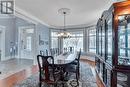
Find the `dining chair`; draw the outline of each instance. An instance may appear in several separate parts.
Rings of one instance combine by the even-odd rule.
[[[78,82],[80,75],[80,62],[81,50],[80,50],[77,55],[78,59],[77,57],[76,60],[73,62],[67,65],[66,70],[65,70],[68,76],[69,73],[75,73],[76,77],[77,85],[79,85],[79,82]]]
[[[80,60],[81,50],[80,48],[80,51],[77,51],[77,55],[75,59],[71,64],[77,65],[77,64]]]
[[[57,48],[54,48],[54,55],[57,55]]]
[[[62,54],[61,53],[60,49],[58,47],[58,55]]]
[[[44,51],[42,50],[40,50],[40,55],[44,56],[42,55],[44,55]]]
[[[47,48],[46,50],[46,56],[48,56],[48,53],[49,55]]]
[[[58,47],[57,49],[57,55],[61,54],[60,53],[60,51]]]
[[[53,81],[54,84],[52,85],[56,85],[57,81],[56,78],[56,74],[58,74],[54,66],[54,58],[51,56],[46,56],[38,55],[37,58],[39,69],[39,87],[42,87],[42,83],[45,81],[46,83],[45,79],[46,81],[45,76],[45,70],[48,66],[49,72],[48,74],[49,78],[51,78],[51,85]],[[49,80],[47,83],[50,84]]]
[[[50,50],[50,55],[53,56],[54,56],[54,51],[52,47]]]

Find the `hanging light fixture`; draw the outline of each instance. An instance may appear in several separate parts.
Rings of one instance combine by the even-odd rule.
[[[61,38],[65,39],[66,38],[70,38],[71,37],[71,33],[66,31],[66,15],[70,14],[70,9],[66,8],[62,8],[58,10],[59,14],[62,14],[64,17],[64,22],[63,31],[58,33],[58,37]]]

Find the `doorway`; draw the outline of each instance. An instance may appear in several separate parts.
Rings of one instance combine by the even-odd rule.
[[[6,60],[5,59],[5,27],[4,26],[0,26],[0,61]]]
[[[35,50],[34,46],[35,48],[34,37],[34,33],[35,35],[34,30],[34,28],[30,27],[32,28],[28,27],[20,27],[19,30],[18,47],[19,49],[18,48],[19,58],[26,59],[34,59],[34,55],[35,56],[34,54]]]

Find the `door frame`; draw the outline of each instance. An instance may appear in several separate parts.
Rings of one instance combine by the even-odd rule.
[[[30,25],[28,26],[20,26],[18,29],[18,58],[21,58],[21,34],[20,34],[23,29],[32,29],[30,28],[34,29],[34,31],[33,35],[34,33],[33,38],[33,43],[34,47],[33,45],[34,48],[32,50],[33,54],[32,52],[33,56],[33,61],[35,57],[36,48],[35,43],[36,45],[35,38],[35,32],[36,30],[34,25]]]
[[[0,25],[0,31],[2,32],[1,37],[2,35],[1,40],[2,40],[1,47],[2,53],[1,51],[2,56],[1,54],[1,60],[0,61],[6,60],[5,53],[5,26]]]

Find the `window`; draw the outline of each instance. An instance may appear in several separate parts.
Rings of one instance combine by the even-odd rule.
[[[88,40],[89,44],[88,42],[89,46],[89,52],[97,53],[96,52],[96,29],[91,29],[88,31],[88,35],[89,39],[88,38],[89,42]]]
[[[51,34],[51,48],[58,48],[58,38],[57,33],[59,32],[52,31]]]
[[[72,35],[71,38],[69,38],[63,39],[63,48],[74,47],[74,50],[79,50],[81,48],[82,51],[83,49],[83,31],[78,31],[74,32],[71,32]]]
[[[1,13],[4,14],[13,14],[14,10],[14,2],[12,1],[1,1]]]

